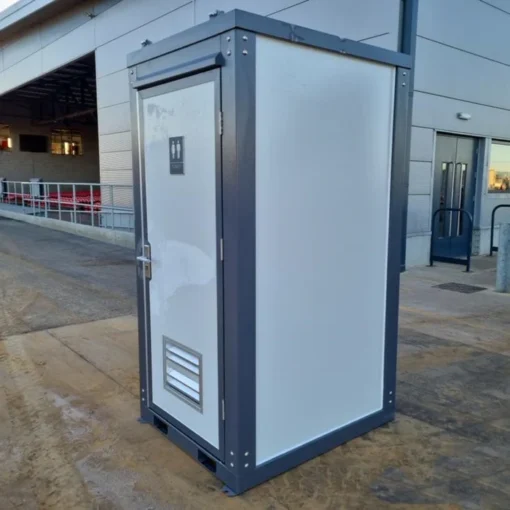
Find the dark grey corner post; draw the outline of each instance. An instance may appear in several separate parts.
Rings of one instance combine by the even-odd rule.
[[[401,6],[400,46],[399,51],[412,57],[412,69],[409,70],[407,77],[409,99],[409,107],[407,112],[409,128],[407,136],[406,149],[405,171],[402,175],[402,192],[404,196],[402,204],[402,219],[401,232],[402,240],[400,257],[401,265],[401,272],[406,271],[406,253],[407,231],[408,198],[409,176],[409,169],[411,138],[412,112],[414,85],[414,77],[416,46],[416,40],[418,17],[418,4],[419,0],[402,0]]]

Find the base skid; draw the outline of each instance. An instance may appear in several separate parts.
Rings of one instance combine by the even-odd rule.
[[[165,421],[151,410],[145,409],[140,420],[141,423],[149,423],[163,434],[173,443],[187,453],[204,468],[208,469],[211,473],[223,483],[222,493],[229,497],[234,497],[270,479],[343,444],[358,436],[362,435],[383,425],[394,419],[395,413],[393,405],[334,432],[263,464],[248,472],[238,472],[232,471],[220,461],[208,453],[188,436],[172,425]]]
[[[238,495],[240,493],[238,493],[226,485],[224,485],[221,490],[223,494],[224,494],[229,497],[234,497]]]

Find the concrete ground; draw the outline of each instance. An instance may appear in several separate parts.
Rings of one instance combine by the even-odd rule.
[[[135,284],[134,251],[76,236],[0,217],[0,337],[32,331],[135,313]]]
[[[475,271],[467,276],[458,265],[416,269],[403,274],[397,419],[392,423],[340,447],[242,495],[229,499],[220,492],[221,483],[148,425],[138,424],[137,321],[131,313],[134,305],[132,253],[74,237],[24,225],[0,222],[0,309],[7,318],[0,325],[4,338],[0,343],[0,509],[48,510],[52,509],[193,510],[213,509],[318,510],[383,510],[510,509],[510,296],[494,293],[494,263],[484,258],[475,260]],[[487,288],[470,294],[436,287],[453,281]],[[83,323],[54,327],[75,321]]]

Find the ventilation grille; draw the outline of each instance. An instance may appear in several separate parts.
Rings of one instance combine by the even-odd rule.
[[[166,337],[163,337],[164,353],[164,385],[167,390],[174,394],[182,400],[198,410],[202,411],[202,356],[198,353]]]

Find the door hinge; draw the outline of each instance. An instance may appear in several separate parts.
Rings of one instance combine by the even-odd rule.
[[[221,111],[219,111],[218,122],[219,128],[219,132],[220,136],[223,135],[223,112]]]
[[[220,240],[220,261],[223,261],[224,259],[224,241],[222,237]]]
[[[222,420],[225,421],[225,401],[226,400],[222,399]]]
[[[137,261],[143,264],[144,274],[145,278],[150,280],[152,276],[152,269],[151,252],[151,248],[149,244],[145,244],[143,247],[143,254],[137,257]]]

